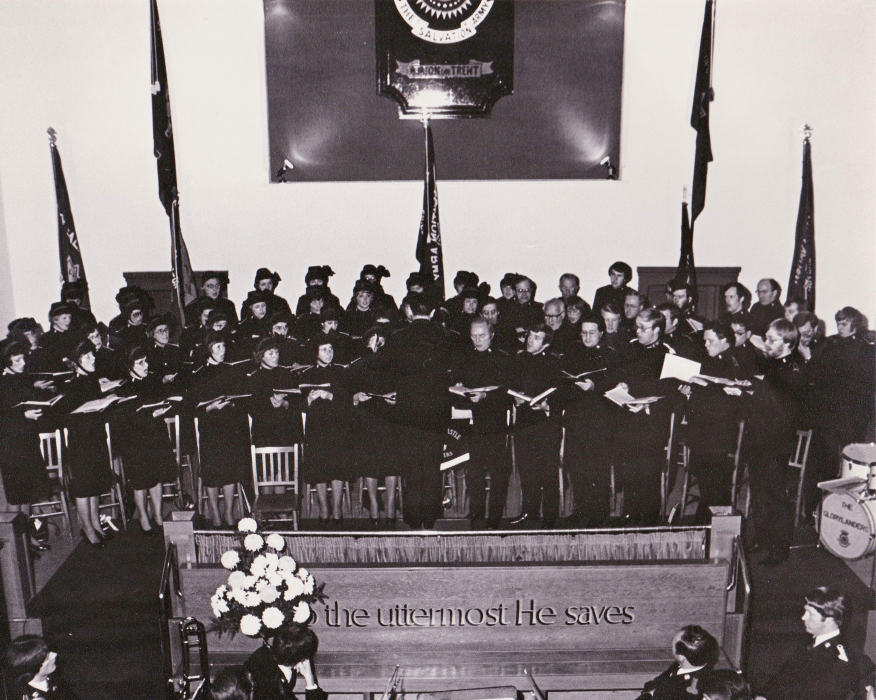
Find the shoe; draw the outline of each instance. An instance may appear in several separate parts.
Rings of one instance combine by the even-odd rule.
[[[141,529],[144,536],[150,537],[154,536],[158,533],[157,532],[156,528],[142,529],[142,526]]]
[[[47,543],[49,539],[49,533],[47,524],[42,518],[35,518],[30,521],[30,526],[32,539],[41,544]]]
[[[521,524],[527,521],[530,517],[527,512],[523,512],[516,518],[510,520],[510,525],[516,525]]]
[[[90,547],[95,548],[104,548],[106,545],[102,538],[98,534],[98,542],[91,542],[88,538],[83,528],[81,528],[80,533],[81,537],[88,543]]]

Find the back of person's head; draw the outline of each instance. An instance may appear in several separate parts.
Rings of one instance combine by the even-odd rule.
[[[839,590],[828,587],[819,587],[807,593],[805,597],[805,604],[814,609],[825,618],[833,618],[838,626],[841,627],[845,618],[847,611],[847,604],[845,596]]]
[[[5,660],[5,668],[8,680],[12,685],[19,684],[24,685],[38,673],[49,652],[48,644],[42,637],[35,635],[23,635],[13,640],[6,651]]]
[[[751,700],[752,696],[749,684],[740,673],[731,669],[717,669],[704,674],[699,685],[699,692],[710,700]]]
[[[678,319],[682,315],[682,310],[680,309],[674,304],[670,302],[666,302],[661,304],[656,307],[656,310],[662,313],[668,313],[672,320]]]
[[[211,700],[252,700],[253,683],[250,673],[241,665],[222,668],[211,683]]]
[[[300,662],[314,657],[318,649],[318,639],[314,631],[305,625],[293,622],[282,626],[278,631],[274,639],[272,647],[279,665],[292,666]]]
[[[430,298],[424,293],[411,293],[407,295],[407,302],[413,316],[429,316],[434,310],[434,306],[431,302]]]
[[[696,667],[703,666],[711,667],[715,665],[719,658],[720,647],[715,637],[698,625],[688,625],[681,630],[674,648],[675,653],[686,658],[691,665]]]

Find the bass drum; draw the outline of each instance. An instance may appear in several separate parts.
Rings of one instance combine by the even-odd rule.
[[[852,560],[866,556],[876,549],[876,500],[859,501],[854,495],[848,492],[834,492],[825,496],[822,501],[820,523],[820,541],[831,552],[841,558]]]

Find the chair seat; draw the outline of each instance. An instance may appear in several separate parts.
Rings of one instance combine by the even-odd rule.
[[[254,505],[254,512],[259,513],[295,512],[298,508],[298,495],[290,490],[289,492],[278,494],[259,494]]]

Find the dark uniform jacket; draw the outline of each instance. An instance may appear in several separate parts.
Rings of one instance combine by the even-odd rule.
[[[297,677],[294,671],[291,680],[287,682],[285,677],[278,665],[272,649],[266,646],[262,646],[249,657],[244,665],[251,675],[253,680],[253,700],[292,700],[296,698],[293,691]],[[305,700],[325,700],[329,696],[319,687],[315,689],[305,689]]]
[[[864,698],[864,686],[872,678],[873,664],[869,658],[850,649],[841,635],[830,639],[816,646],[810,644],[797,650],[783,665],[758,695],[762,695],[768,700],[843,700]]]
[[[776,300],[767,305],[757,302],[753,304],[749,311],[750,319],[750,324],[749,329],[755,335],[764,336],[769,327],[770,323],[774,320],[784,317],[784,306]]]
[[[651,698],[655,700],[697,700],[703,697],[699,689],[699,685],[704,674],[709,672],[708,667],[686,673],[678,674],[679,662],[673,662],[666,671],[645,685],[638,700],[647,700]]]
[[[610,285],[603,286],[596,291],[592,308],[595,312],[600,313],[603,306],[608,303],[612,302],[616,303],[622,308],[624,304],[625,297],[628,291],[634,291],[625,284],[619,288],[615,288]]]

